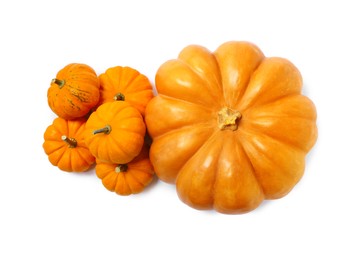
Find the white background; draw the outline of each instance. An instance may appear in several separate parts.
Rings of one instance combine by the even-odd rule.
[[[0,259],[209,259],[328,259],[361,259],[361,169],[361,126],[360,78],[361,70],[361,10],[357,1],[183,1],[89,1],[15,1],[0,2],[0,76],[1,92],[0,111],[1,115],[0,226]],[[189,44],[200,44],[212,50],[227,40],[246,40],[256,43],[267,56],[280,56],[291,60],[301,71],[304,81],[304,93],[315,102],[318,113],[319,140],[307,158],[307,165],[304,177],[291,193],[282,199],[266,202],[250,213],[239,215],[224,215],[210,211],[198,211],[188,207],[178,199],[174,186],[157,181],[139,195],[122,197],[106,190],[93,171],[83,174],[65,173],[50,165],[42,147],[44,130],[55,117],[47,105],[46,93],[50,81],[61,68],[72,62],[86,63],[100,73],[113,66],[131,66],[143,73],[154,83],[154,75],[159,66],[168,59],[175,58],[180,50]]]

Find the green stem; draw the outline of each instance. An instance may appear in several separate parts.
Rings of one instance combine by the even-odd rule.
[[[53,79],[52,79],[51,83],[57,84],[59,87],[60,88],[62,88],[65,84],[65,80],[60,80],[56,78],[55,78]]]
[[[106,125],[104,128],[98,129],[93,131],[94,136],[96,134],[102,133],[107,134],[109,134],[111,131],[112,130],[110,125]]]

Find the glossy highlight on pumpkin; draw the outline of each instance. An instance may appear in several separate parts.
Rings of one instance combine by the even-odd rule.
[[[263,200],[281,198],[291,191],[304,174],[306,156],[317,140],[316,109],[311,100],[302,94],[302,77],[297,68],[287,59],[275,57],[266,57],[256,45],[248,42],[231,41],[221,44],[214,53],[199,45],[190,45],[182,50],[177,59],[167,61],[158,69],[155,81],[158,94],[147,106],[145,117],[149,133],[153,140],[150,152],[150,157],[156,173],[161,180],[176,184],[177,192],[181,200],[190,206],[199,209],[214,209],[223,213],[232,214],[248,212],[258,207]]]

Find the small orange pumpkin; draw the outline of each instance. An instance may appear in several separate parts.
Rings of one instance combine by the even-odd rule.
[[[48,157],[49,161],[55,166],[64,171],[71,172],[82,172],[87,170],[95,163],[95,157],[90,152],[85,144],[84,140],[85,120],[66,120],[62,118],[56,118],[50,126],[48,126],[44,134],[44,139],[43,148]]]
[[[99,80],[94,70],[89,66],[85,64],[73,63],[66,66],[56,74],[56,78],[53,79],[47,93],[48,101],[49,106],[55,114],[65,119],[70,120],[86,116],[92,108],[93,108],[98,104],[100,95],[99,90]]]
[[[115,66],[106,70],[103,74],[99,75],[100,85],[100,104],[111,101],[118,100],[127,101],[140,111],[144,116],[145,108],[148,103],[154,96],[152,86],[147,77],[136,70],[132,68],[128,67]]]
[[[127,163],[136,157],[140,152],[144,143],[144,139],[146,128],[142,116],[139,111],[127,102],[118,102],[110,102],[102,104],[96,111],[91,114],[86,123],[86,128],[85,141],[93,155],[100,161],[122,164]]]
[[[144,146],[142,150],[139,155],[130,162],[125,164],[104,163],[98,160],[95,169],[97,177],[102,180],[102,182],[105,188],[120,195],[126,195],[135,194],[139,193],[143,191],[145,187],[149,185],[153,179],[154,173],[153,167],[149,159],[149,147]]]

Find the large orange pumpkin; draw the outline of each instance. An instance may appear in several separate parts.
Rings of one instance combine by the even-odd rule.
[[[115,66],[108,69],[103,73],[99,75],[100,85],[100,99],[99,103],[101,104],[106,102],[110,102],[115,100],[120,101],[127,101],[140,111],[144,116],[145,108],[148,103],[153,97],[153,91],[152,86],[150,82],[146,76],[142,74],[138,71],[130,67]]]
[[[154,172],[152,165],[149,159],[149,148],[145,145],[139,155],[137,156],[131,161],[129,163],[123,164],[105,163],[98,160],[95,168],[97,177],[102,180],[102,182],[105,188],[120,195],[127,196],[125,195],[136,194],[142,192],[151,182],[153,180]]]
[[[48,126],[44,134],[44,139],[43,148],[48,157],[49,161],[55,166],[64,171],[71,172],[82,172],[87,170],[95,163],[95,157],[90,152],[85,144],[84,140],[85,120],[66,120],[62,118],[56,118],[50,126]]]
[[[258,47],[251,43],[234,41],[223,44],[213,53],[201,46],[191,45],[182,50],[177,59],[168,61],[161,66],[157,72],[155,82],[159,95],[150,102],[146,110],[146,121],[149,133],[153,139],[150,155],[155,171],[161,180],[176,184],[178,194],[182,201],[197,209],[208,209],[213,208],[222,213],[241,213],[253,210],[265,199],[275,199],[283,197],[293,188],[303,175],[305,167],[305,158],[317,139],[316,110],[311,100],[301,94],[302,80],[298,69],[289,61],[282,58],[266,57]]]
[[[89,66],[85,64],[75,63],[67,65],[57,73],[56,78],[53,79],[47,93],[48,100],[48,104],[52,111],[64,119],[71,120],[86,116],[98,103],[100,95],[99,88],[99,81],[95,71]]]

